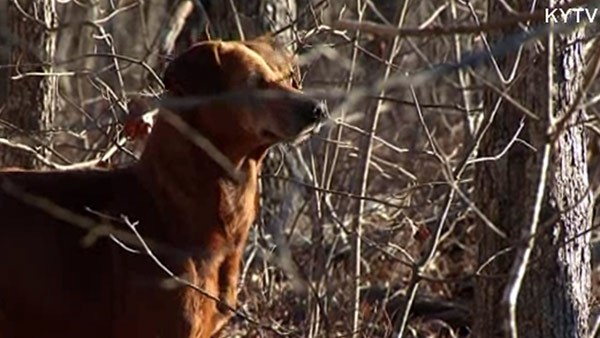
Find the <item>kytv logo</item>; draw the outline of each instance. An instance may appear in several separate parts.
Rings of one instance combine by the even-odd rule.
[[[551,9],[547,8],[545,10],[545,23],[565,23],[574,22],[578,24],[585,20],[590,23],[594,22],[598,13],[599,8],[570,8],[566,9],[562,8],[555,8]]]

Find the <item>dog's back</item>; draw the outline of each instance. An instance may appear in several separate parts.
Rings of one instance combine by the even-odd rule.
[[[0,301],[0,321],[0,337],[32,337],[36,336],[55,337],[59,332],[84,332],[90,328],[95,328],[88,337],[110,337],[111,324],[106,321],[117,306],[114,302],[115,276],[114,255],[124,255],[109,244],[110,239],[99,234],[89,247],[84,247],[84,240],[93,234],[82,228],[81,220],[102,225],[101,213],[117,218],[123,214],[137,220],[142,216],[147,220],[152,219],[152,204],[130,170],[104,171],[92,171],[58,172],[0,172],[0,218]],[[30,318],[24,315],[30,312],[36,308],[37,318]],[[8,327],[18,328],[18,332],[2,332]],[[34,196],[36,205],[23,194]],[[145,221],[146,229],[151,222]]]

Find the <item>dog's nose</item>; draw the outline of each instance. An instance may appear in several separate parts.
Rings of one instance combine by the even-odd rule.
[[[312,99],[309,99],[307,103],[309,103],[308,107],[306,107],[305,114],[308,123],[318,123],[323,121],[329,116],[326,104],[324,102]]]
[[[323,101],[314,99],[307,96],[303,96],[299,106],[297,106],[299,114],[298,115],[301,119],[303,123],[307,125],[312,124],[316,124],[322,122],[327,119],[329,115],[328,110],[326,105]]]
[[[327,105],[322,101],[317,101],[313,112],[316,123],[324,120],[329,116],[328,108],[327,110]]]

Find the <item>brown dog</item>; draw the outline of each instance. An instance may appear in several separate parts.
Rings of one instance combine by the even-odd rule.
[[[128,168],[106,171],[95,170],[52,172],[5,171],[0,173],[0,338],[41,337],[76,338],[158,338],[209,337],[221,328],[231,314],[230,308],[236,304],[236,290],[240,262],[249,228],[257,211],[257,176],[265,151],[276,142],[297,139],[326,116],[320,103],[301,93],[291,84],[291,60],[264,40],[250,42],[205,42],[195,45],[172,62],[165,73],[168,101],[174,116],[210,141],[226,157],[226,164],[210,149],[203,149],[190,140],[189,130],[177,127],[164,114],[158,118],[140,162]],[[174,282],[164,283],[168,276],[131,238],[132,227],[157,248],[154,252],[160,261],[175,274],[221,300],[219,303],[195,289]],[[112,226],[112,237],[93,238],[94,231],[84,230],[90,221],[101,236],[100,224]],[[228,164],[242,174],[242,181],[236,181],[224,165]]]

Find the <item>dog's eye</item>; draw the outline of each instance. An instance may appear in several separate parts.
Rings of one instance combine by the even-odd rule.
[[[301,89],[301,85],[296,77],[292,75],[291,77],[291,81],[292,87],[297,89]]]
[[[298,69],[292,67],[286,77],[288,78],[292,86],[293,87],[297,89],[301,89],[302,86]]]
[[[266,82],[265,78],[264,78],[263,74],[262,74],[258,72],[251,72],[248,77],[247,79],[247,83],[249,87],[253,87],[256,88],[265,86]]]

